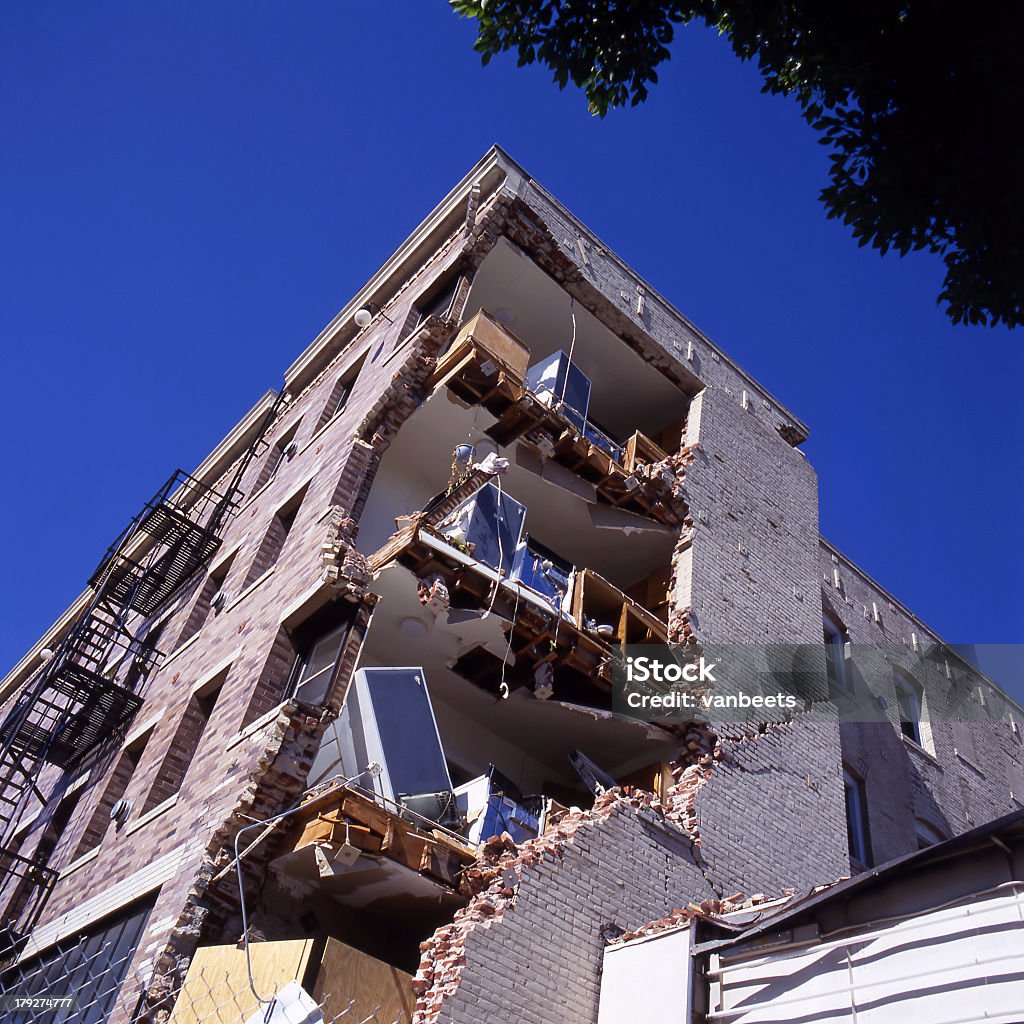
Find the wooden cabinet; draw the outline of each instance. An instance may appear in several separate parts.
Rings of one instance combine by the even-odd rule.
[[[576,574],[573,594],[572,613],[579,628],[594,635],[610,644],[622,647],[635,644],[667,643],[667,628],[657,617],[592,570],[585,569]]]

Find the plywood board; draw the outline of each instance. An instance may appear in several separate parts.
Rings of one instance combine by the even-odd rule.
[[[354,999],[350,1019],[361,1021],[376,1015],[375,1019],[389,1024],[403,1014],[405,1022],[411,1020],[415,1003],[412,987],[412,976],[384,962],[334,939],[329,939],[324,954],[322,964],[315,983],[313,997],[325,1008],[325,1016],[328,1020],[342,1013]]]
[[[244,1021],[258,1009],[259,1004],[249,987],[245,951],[233,945],[199,947],[193,958],[182,989],[169,1019],[169,1024],[205,1024],[210,1021]],[[303,982],[314,947],[313,939],[280,941],[256,942],[250,945],[253,981],[260,996],[269,997],[292,981]]]

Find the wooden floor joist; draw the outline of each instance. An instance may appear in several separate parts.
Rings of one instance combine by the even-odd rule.
[[[445,387],[464,404],[483,407],[497,417],[497,422],[485,432],[498,444],[504,447],[522,439],[595,486],[598,496],[612,505],[647,516],[666,525],[678,525],[681,517],[672,508],[664,485],[641,475],[640,467],[666,459],[668,455],[653,441],[637,431],[623,446],[619,462],[610,453],[581,434],[575,425],[558,410],[550,407],[528,390],[523,375],[472,336],[463,338],[440,360],[427,385],[435,389]]]
[[[346,786],[340,786],[311,797],[297,813],[297,831],[291,848],[296,851],[320,842],[335,845],[347,844],[370,854],[381,854],[412,870],[429,876],[449,886],[456,886],[460,869],[475,859],[475,850],[461,839],[439,828],[433,828],[425,821],[415,823],[401,816],[398,809],[389,810],[371,797]]]

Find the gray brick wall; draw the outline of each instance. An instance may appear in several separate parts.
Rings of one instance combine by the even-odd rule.
[[[804,890],[847,874],[849,866],[838,732],[836,722],[799,720],[772,726],[751,738],[722,739],[724,755],[697,796],[696,807],[702,854],[708,876],[725,897],[734,893],[779,895],[787,888]]]
[[[742,397],[723,384],[706,388],[691,404],[686,443],[699,446],[686,472],[685,490],[693,524],[691,544],[677,558],[675,596],[676,607],[690,607],[695,633],[704,641],[726,643],[821,643],[821,619],[817,597],[818,561],[817,478],[804,456],[785,442],[759,408],[742,408]]]
[[[847,558],[824,543],[820,549],[821,597],[831,618],[843,628],[852,646],[847,671],[852,697],[836,696],[849,719],[841,728],[843,760],[864,782],[873,861],[879,864],[917,849],[917,822],[923,822],[944,837],[952,836],[1024,806],[1010,791],[1011,772],[1022,769],[1021,730],[1012,731],[1009,720],[1024,721],[1024,712],[953,654],[944,654],[941,639]],[[917,745],[900,732],[895,670],[905,671],[924,691],[922,742]],[[884,707],[871,699],[881,696]],[[986,693],[983,707],[979,689]]]
[[[714,895],[692,856],[687,839],[646,810],[638,812],[622,804],[605,820],[583,827],[560,850],[561,856],[548,855],[538,867],[525,867],[514,905],[498,920],[473,930],[467,937],[461,983],[453,996],[444,1002],[439,1019],[444,1024],[476,1024],[506,1022],[529,1024],[592,1024],[596,1017],[604,942],[599,933],[610,922],[628,930],[677,908]]]

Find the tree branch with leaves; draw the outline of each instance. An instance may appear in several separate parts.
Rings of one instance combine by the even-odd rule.
[[[623,0],[449,0],[454,11],[477,22],[476,48],[485,64],[498,54],[514,51],[520,66],[537,62],[550,68],[560,89],[572,84],[583,92],[591,112],[602,118],[612,109],[643,103],[678,34],[693,22],[717,29],[740,59],[757,61],[766,92],[790,96],[830,153],[830,181],[820,194],[828,216],[848,225],[859,244],[904,254],[919,249],[940,255],[947,271],[938,299],[954,323],[1018,326],[1024,314],[1024,90],[1018,53],[1024,33],[1024,5],[1007,0],[966,6],[943,0],[863,0],[855,5],[829,0],[695,0],[691,2]]]

